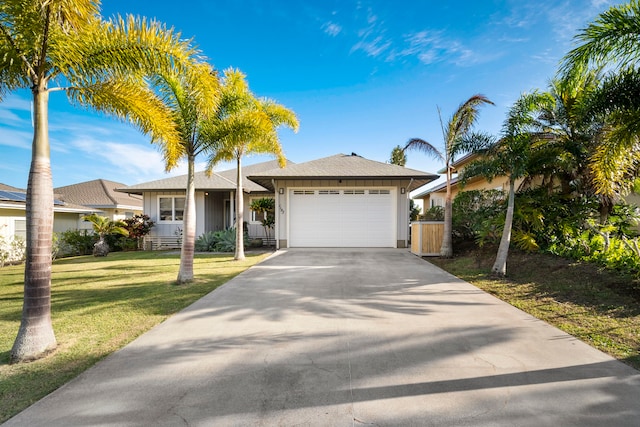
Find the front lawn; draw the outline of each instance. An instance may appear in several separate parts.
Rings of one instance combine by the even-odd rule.
[[[107,258],[95,258],[91,256],[61,259],[53,262],[52,299],[52,320],[58,344],[57,351],[45,358],[31,363],[8,365],[9,354],[19,327],[22,307],[24,265],[0,268],[0,423],[62,385],[107,355],[122,347],[157,324],[265,258],[269,253],[247,253],[247,260],[240,262],[233,261],[233,255],[197,254],[194,263],[195,282],[181,286],[175,284],[179,263],[179,255],[156,251],[152,252],[127,252],[111,253]]]
[[[511,248],[507,265],[507,279],[494,279],[489,275],[496,253],[496,248],[473,249],[465,248],[452,259],[428,259],[433,263],[462,279],[528,313],[564,331],[640,370],[640,279],[605,270],[592,264],[569,260],[547,254],[525,253]]]

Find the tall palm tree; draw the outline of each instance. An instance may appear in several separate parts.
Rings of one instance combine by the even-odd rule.
[[[211,171],[215,165],[221,161],[235,161],[237,169],[236,208],[236,247],[234,259],[241,260],[245,259],[243,240],[244,235],[243,224],[243,190],[241,161],[244,156],[255,154],[267,154],[275,156],[283,168],[286,162],[279,140],[277,129],[281,126],[286,126],[297,132],[299,125],[298,120],[294,112],[271,100],[263,98],[256,98],[249,88],[244,75],[237,70],[230,69],[225,71],[223,80],[222,97],[218,117],[209,124],[208,139],[213,144],[207,170]]]
[[[175,66],[184,70],[193,63],[195,52],[187,41],[182,41],[180,35],[157,23],[131,17],[103,21],[99,15],[100,0],[75,0],[61,1],[39,0],[3,0],[0,4],[0,55],[3,59],[0,65],[0,95],[22,88],[28,88],[32,94],[34,129],[31,164],[27,189],[26,217],[27,225],[27,257],[25,265],[25,286],[22,320],[11,354],[11,361],[22,361],[37,358],[56,347],[56,341],[51,322],[51,257],[53,210],[53,196],[48,129],[48,102],[51,92],[64,91],[71,102],[98,110],[128,120],[155,139],[176,140],[177,133],[161,103],[145,86],[143,76],[159,69]]]
[[[473,151],[481,154],[480,158],[467,165],[462,174],[462,182],[476,175],[484,176],[490,183],[493,178],[500,176],[507,176],[509,184],[508,202],[505,221],[496,259],[492,268],[492,273],[499,276],[506,276],[506,265],[510,243],[515,204],[515,184],[517,180],[539,172],[541,166],[533,165],[533,161],[538,158],[536,150],[544,146],[544,141],[539,138],[536,119],[532,113],[544,102],[549,100],[549,94],[533,92],[535,93],[522,95],[514,104],[509,111],[502,130],[502,136],[498,142],[481,134],[478,138],[471,134],[461,142],[461,146],[468,147],[475,146]]]
[[[195,160],[197,156],[210,147],[202,131],[204,122],[210,119],[217,113],[220,97],[220,86],[218,77],[208,64],[203,63],[193,68],[188,75],[175,69],[160,73],[152,80],[153,87],[157,90],[161,97],[165,106],[172,112],[172,117],[180,136],[179,141],[160,141],[164,153],[166,170],[171,170],[180,159],[186,158],[188,167],[186,195],[183,218],[183,235],[181,249],[180,265],[177,280],[179,284],[191,282],[194,276],[193,267],[196,233],[195,184]]]
[[[412,149],[418,150],[441,160],[445,163],[446,183],[445,210],[444,233],[440,256],[448,258],[453,257],[452,228],[452,205],[451,184],[453,165],[456,156],[462,152],[463,148],[460,143],[471,131],[479,114],[479,107],[485,104],[494,105],[492,101],[477,93],[461,104],[451,117],[445,126],[442,122],[442,118],[438,109],[443,135],[444,150],[440,151],[434,145],[420,138],[411,138],[405,146],[403,150]]]

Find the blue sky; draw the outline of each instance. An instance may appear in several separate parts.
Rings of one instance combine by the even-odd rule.
[[[497,134],[509,107],[522,92],[545,88],[563,55],[572,47],[575,33],[616,1],[578,0],[387,1],[201,0],[165,1],[107,0],[102,7],[103,16],[134,14],[155,18],[180,31],[185,38],[192,38],[216,69],[235,67],[245,72],[254,93],[274,99],[295,111],[300,121],[300,132],[281,131],[281,141],[288,159],[298,163],[339,153],[356,153],[372,160],[387,161],[394,146],[404,144],[410,137],[420,137],[440,147],[442,140],[437,108],[441,109],[444,121],[467,97],[480,92],[497,104],[483,108],[476,129]],[[132,184],[166,177],[159,151],[132,126],[93,112],[71,107],[62,92],[53,92],[50,105],[50,131],[54,187],[100,178]],[[27,184],[32,135],[29,92],[23,91],[7,95],[0,105],[0,182],[22,188]],[[408,167],[435,173],[443,165],[419,152],[408,152]],[[263,161],[263,157],[247,158],[245,163]],[[171,175],[186,173],[183,165]],[[200,157],[198,170],[203,169],[204,159]],[[231,165],[219,165],[218,170],[227,169]]]

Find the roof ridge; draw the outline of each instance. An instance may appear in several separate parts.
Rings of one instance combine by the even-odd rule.
[[[111,195],[109,190],[106,185],[106,183],[104,179],[99,179],[99,181],[102,187],[105,192],[106,196],[113,202],[113,204],[117,206],[118,205],[118,201],[113,197]]]

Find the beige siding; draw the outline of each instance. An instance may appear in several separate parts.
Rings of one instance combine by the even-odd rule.
[[[82,214],[74,213],[62,213],[58,212],[54,214],[54,218],[53,231],[56,233],[60,233],[69,230],[77,230],[83,222],[80,218]],[[91,227],[87,228],[91,230]]]

